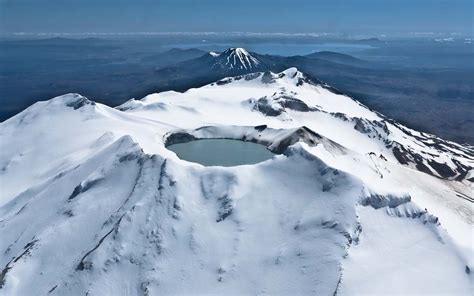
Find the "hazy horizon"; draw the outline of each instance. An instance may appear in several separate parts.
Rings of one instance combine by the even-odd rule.
[[[140,0],[136,1],[86,0],[15,0],[0,0],[0,33],[5,34],[24,32],[31,34],[51,33],[66,34],[108,33],[106,34],[149,32],[163,33],[184,32],[193,33],[218,32],[253,32],[294,34],[299,33],[331,33],[355,35],[359,34],[372,35],[383,35],[427,33],[473,35],[473,0],[417,0],[413,1],[401,0],[378,1],[374,0],[350,1],[334,1],[284,0],[274,1],[266,0],[256,1],[244,0],[230,3],[214,0],[197,1],[185,0],[168,0],[160,1]]]

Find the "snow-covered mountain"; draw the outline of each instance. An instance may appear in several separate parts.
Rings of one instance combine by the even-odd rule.
[[[265,62],[261,61],[261,56],[257,57],[257,54],[253,54],[242,48],[230,48],[222,52],[208,52],[197,58],[185,60],[156,70],[156,74],[159,75],[159,80],[162,80],[158,84],[170,86],[175,90],[189,89],[189,88],[208,84],[226,77],[273,70],[277,67],[277,72],[287,68],[283,65],[275,66],[276,62],[272,61],[272,66],[267,65]]]
[[[35,104],[0,125],[0,293],[7,295],[81,295],[256,294],[280,295],[427,294],[471,295],[474,277],[472,195],[474,176],[474,149],[415,131],[389,119],[326,85],[314,81],[292,67],[280,73],[265,72],[226,78],[205,86],[180,93],[172,91],[148,95],[141,100],[131,100],[116,108],[93,102],[78,94],[69,94]],[[229,138],[260,143],[278,155],[260,164],[231,167],[206,167],[179,159],[166,145],[201,138]]]
[[[258,70],[261,66],[261,61],[260,61],[243,48],[230,48],[221,53],[217,53],[211,52],[208,54],[216,60],[211,68],[232,69],[245,70],[250,71],[254,71]]]

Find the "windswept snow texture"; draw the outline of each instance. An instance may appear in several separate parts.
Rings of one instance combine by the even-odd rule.
[[[0,295],[178,295],[216,294],[249,295],[353,295],[424,294],[473,295],[473,207],[474,149],[409,129],[291,68],[281,73],[257,73],[228,78],[184,93],[168,92],[149,95],[141,100],[131,100],[116,109],[93,102],[77,94],[68,94],[35,104],[0,125]],[[230,167],[204,166],[179,159],[166,145],[210,138],[221,138],[257,142],[276,154],[273,158],[257,164]],[[247,67],[256,63],[244,51],[234,50],[235,61]]]

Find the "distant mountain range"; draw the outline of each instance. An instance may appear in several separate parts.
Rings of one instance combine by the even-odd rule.
[[[347,55],[331,52],[319,52],[305,56],[286,57],[271,55],[266,55],[250,52],[242,48],[230,48],[220,53],[213,52],[203,53],[201,56],[184,60],[185,58],[199,53],[195,51],[173,49],[163,53],[156,57],[166,59],[172,55],[178,62],[155,70],[165,80],[172,80],[165,83],[168,85],[175,85],[175,90],[185,90],[191,87],[196,87],[225,77],[252,73],[256,71],[268,71],[279,72],[287,68],[294,66],[305,70],[314,69],[331,69],[331,71],[346,71],[347,67],[352,67],[352,65],[369,65],[370,63]],[[159,80],[156,85],[159,89]],[[312,74],[310,70],[305,72]]]
[[[143,57],[141,60],[145,62],[153,63],[157,69],[163,67],[178,63],[187,60],[200,57],[206,53],[204,51],[197,49],[183,49],[173,48],[173,49],[163,52],[149,56]]]
[[[362,60],[346,54],[339,53],[328,51],[319,51],[321,52],[317,52],[304,56],[308,58],[314,59],[314,58],[328,61],[347,65],[359,67],[365,67],[374,66],[374,67],[378,64],[367,62],[369,61]]]

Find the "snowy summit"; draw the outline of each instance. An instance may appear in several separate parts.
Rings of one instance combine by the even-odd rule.
[[[219,54],[213,52],[209,53],[215,58],[215,62],[213,67],[227,68],[231,69],[246,70],[257,70],[261,63],[258,59],[251,55],[248,51],[243,48],[230,48]]]
[[[471,295],[474,281],[472,190],[474,179],[474,149],[407,128],[294,68],[279,73],[259,72],[226,78],[182,93],[171,91],[151,94],[140,100],[131,100],[115,108],[94,102],[78,94],[68,94],[35,104],[0,125],[0,295],[165,295],[214,294],[256,295],[407,295]],[[227,167],[202,165],[181,159],[166,147],[202,139],[231,139],[261,144],[276,155],[258,164]],[[214,57],[223,66],[254,68],[259,62],[243,49],[230,49]]]

